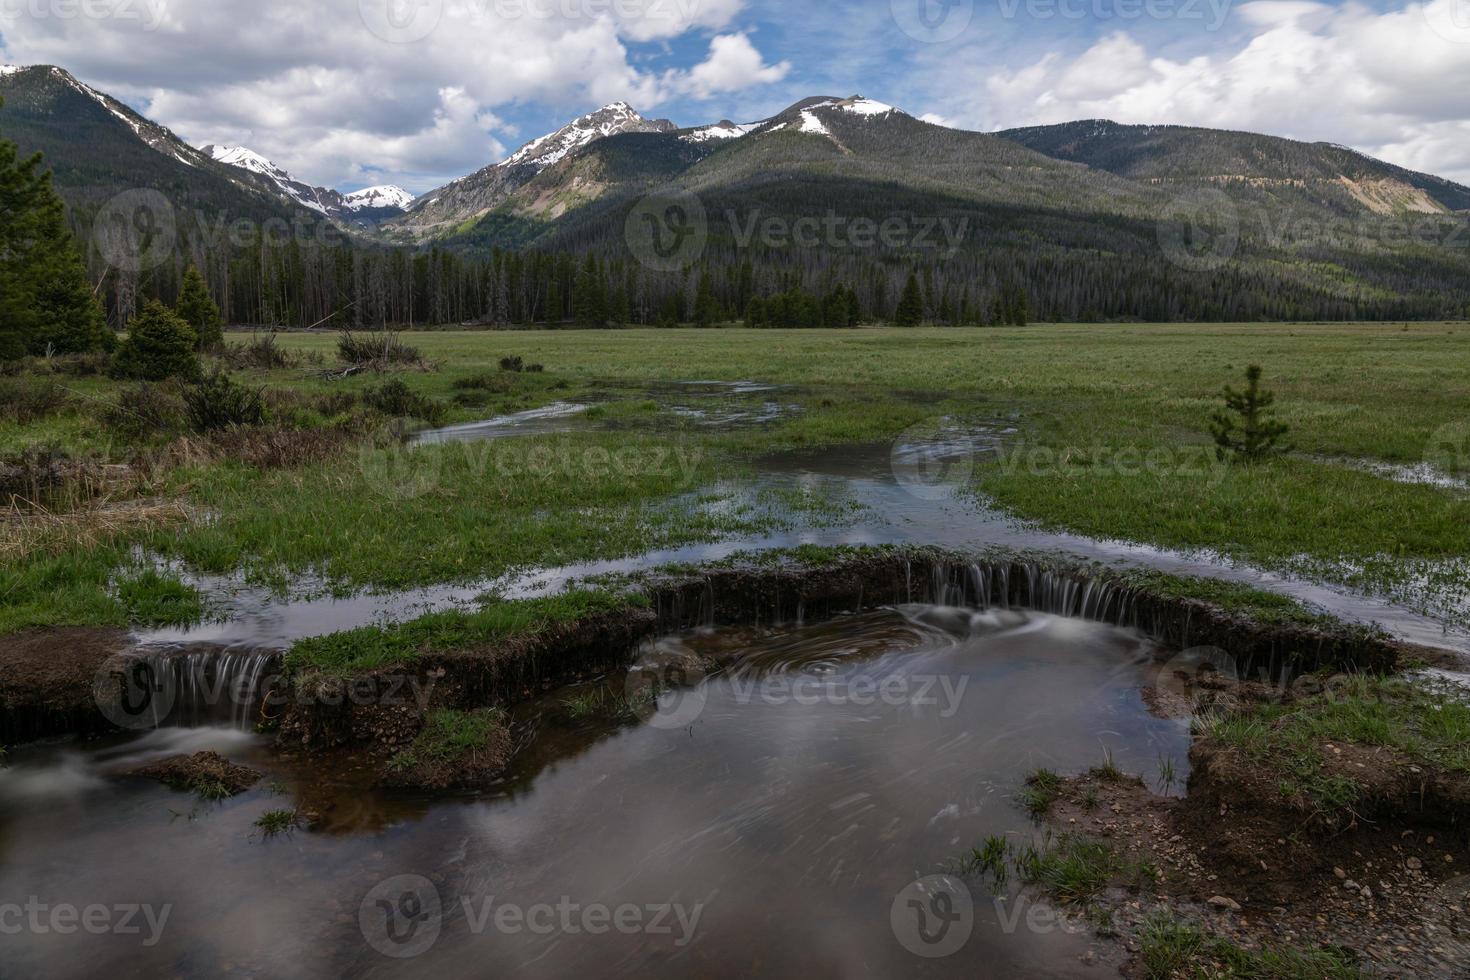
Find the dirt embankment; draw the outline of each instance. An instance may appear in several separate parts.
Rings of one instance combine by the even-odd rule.
[[[109,722],[97,708],[94,696],[94,679],[106,661],[128,649],[128,636],[120,630],[68,628],[32,630],[0,638],[0,743],[14,743],[61,733],[87,733],[109,729]]]
[[[1218,936],[1246,950],[1285,945],[1302,949],[1343,948],[1378,976],[1464,978],[1470,961],[1470,776],[1447,756],[1410,758],[1394,748],[1326,737],[1301,742],[1269,741],[1270,755],[1255,754],[1206,728],[1191,747],[1188,792],[1182,799],[1157,795],[1140,781],[1098,771],[1064,780],[1046,819],[1059,829],[1110,841],[1130,858],[1148,860],[1162,872],[1154,893],[1116,903],[1114,922],[1129,949],[1137,954],[1148,919],[1162,911],[1191,918]],[[1313,711],[1329,714],[1344,705],[1372,716],[1370,701],[1327,703],[1319,693],[1295,698],[1252,685],[1212,692],[1210,710],[1262,727],[1259,737],[1272,740]],[[1256,711],[1268,696],[1279,711]]]
[[[262,778],[260,773],[247,767],[236,765],[214,752],[204,752],[189,756],[172,757],[131,771],[127,775],[140,778],[154,779],[175,790],[195,792],[212,799],[238,795],[248,790]]]

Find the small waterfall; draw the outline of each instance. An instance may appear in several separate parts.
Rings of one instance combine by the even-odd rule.
[[[275,683],[280,660],[279,653],[252,651],[159,651],[128,658],[99,680],[96,692],[99,709],[117,726],[130,729],[218,727],[228,726],[250,731],[258,724],[270,687]]]

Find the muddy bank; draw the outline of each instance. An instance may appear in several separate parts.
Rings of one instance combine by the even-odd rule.
[[[1264,761],[1205,732],[1192,744],[1187,796],[1169,797],[1137,779],[1102,770],[1063,779],[1044,817],[1049,827],[1109,842],[1130,860],[1145,860],[1158,870],[1157,886],[1140,896],[1109,895],[1101,899],[1123,944],[1137,956],[1146,944],[1150,922],[1165,914],[1240,948],[1254,950],[1285,944],[1302,949],[1344,948],[1374,975],[1459,978],[1470,959],[1470,775],[1442,759],[1410,758],[1390,747],[1324,738],[1289,751],[1274,749]],[[1260,685],[1225,691],[1222,687],[1208,695],[1212,710],[1265,726],[1281,726],[1258,708],[1272,694]],[[1322,694],[1299,698],[1287,692],[1283,706],[1295,713],[1322,707]],[[1303,760],[1319,752],[1323,758],[1320,773],[1303,771]],[[1310,780],[1309,789],[1291,785],[1293,778]]]
[[[69,628],[33,630],[0,638],[0,743],[18,743],[54,734],[102,732],[113,727],[96,707],[93,688],[95,676],[107,661],[130,648],[128,634],[118,630]]]
[[[843,552],[810,560],[781,554],[750,563],[645,576],[629,587],[624,608],[480,647],[419,650],[411,661],[348,679],[307,672],[285,679],[285,695],[266,704],[254,687],[282,683],[259,675],[275,667],[256,656],[199,644],[149,654],[174,699],[164,723],[220,723],[275,726],[283,744],[318,749],[370,746],[389,754],[417,738],[428,710],[509,707],[549,688],[626,668],[640,645],[658,635],[692,628],[819,622],[839,615],[912,602],[954,607],[1027,609],[1135,628],[1173,648],[1217,647],[1228,653],[1240,675],[1275,681],[1316,670],[1387,672],[1394,669],[1401,651],[1376,630],[1308,617],[1267,622],[1204,600],[1185,597],[1109,569],[1031,557],[971,558],[929,549],[876,549]],[[107,661],[128,649],[123,634],[92,629],[25,633],[1,643],[0,730],[7,741],[107,729],[109,720],[94,702],[94,677]],[[250,689],[227,713],[201,709],[201,698],[218,707],[220,685],[228,681]]]
[[[481,647],[421,650],[409,661],[350,678],[310,672],[290,678],[289,703],[275,720],[282,747],[372,752],[385,761],[419,739],[430,712],[512,707],[547,690],[626,669],[641,646],[659,636],[695,628],[812,623],[883,607],[910,604],[956,607],[956,629],[966,630],[961,609],[1002,607],[1033,610],[1138,629],[1171,647],[1212,646],[1227,650],[1242,676],[1290,677],[1307,670],[1390,671],[1399,651],[1376,631],[1319,620],[1263,623],[1204,601],[1167,595],[1106,570],[1076,566],[1052,567],[1018,559],[969,561],[939,552],[884,550],[848,554],[815,563],[773,561],[645,577],[630,590],[625,608]]]
[[[177,756],[129,771],[126,775],[136,778],[153,779],[175,790],[193,792],[209,799],[218,799],[243,794],[262,778],[260,773],[247,767],[233,764],[216,752],[203,752],[190,756]]]

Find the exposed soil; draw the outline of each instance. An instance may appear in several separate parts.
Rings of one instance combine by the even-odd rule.
[[[1153,894],[1135,898],[1113,895],[1113,924],[1129,952],[1137,953],[1142,922],[1162,910],[1200,922],[1208,931],[1246,949],[1286,945],[1307,949],[1333,946],[1351,950],[1375,976],[1464,979],[1470,966],[1470,845],[1463,820],[1470,808],[1454,813],[1428,802],[1435,791],[1463,801],[1467,781],[1439,775],[1423,781],[1422,803],[1409,768],[1391,753],[1344,745],[1337,763],[1373,788],[1375,820],[1363,818],[1329,831],[1326,821],[1289,800],[1255,768],[1218,750],[1198,745],[1190,756],[1194,767],[1188,798],[1176,799],[1156,795],[1138,779],[1107,780],[1095,774],[1067,779],[1048,820],[1057,827],[1112,841],[1130,859],[1148,858],[1163,874]],[[1135,963],[1132,975],[1144,975]]]
[[[454,790],[477,790],[485,788],[502,774],[511,758],[513,745],[510,730],[503,722],[497,721],[482,744],[453,755],[438,755],[413,747],[389,763],[377,785],[387,789],[439,792]]]
[[[94,678],[108,659],[128,649],[128,636],[120,630],[67,628],[32,630],[0,638],[0,742],[16,742],[63,732],[85,733],[108,729],[108,721],[96,707],[93,692]]]
[[[239,795],[252,787],[262,778],[260,773],[249,768],[233,764],[216,752],[205,752],[190,756],[177,756],[130,771],[129,776],[154,779],[175,790],[198,792],[203,785],[223,787],[223,792],[231,796]]]

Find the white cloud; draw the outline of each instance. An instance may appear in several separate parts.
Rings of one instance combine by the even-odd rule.
[[[1240,10],[1257,31],[1237,50],[1179,60],[1150,53],[1137,38],[1122,32],[1107,35],[1071,61],[1052,52],[1021,68],[984,71],[983,95],[945,108],[977,128],[990,129],[1104,117],[1129,123],[1172,123],[1255,131],[1302,139],[1345,143],[1395,163],[1470,183],[1470,47],[1431,28],[1431,22],[1457,0],[1434,0],[1426,8],[1414,3],[1399,11],[1379,12],[1360,7],[1326,8],[1320,4],[1284,0],[1248,4]]]
[[[361,181],[363,166],[378,168],[367,180],[394,180],[419,191],[497,160],[516,137],[502,119],[508,107],[534,104],[572,115],[618,99],[648,110],[683,92],[729,91],[783,77],[789,66],[768,67],[743,34],[716,36],[708,60],[691,74],[650,69],[631,58],[628,43],[674,39],[690,31],[720,30],[739,14],[746,0],[367,0],[257,0],[245,5],[213,0],[138,0],[138,9],[158,17],[66,18],[0,14],[0,42],[6,62],[60,64],[95,86],[127,99],[192,143],[246,144],[310,182],[344,187]],[[397,14],[417,13],[401,31],[385,16],[391,2]]]
[[[774,83],[783,80],[791,70],[790,62],[783,62],[776,65],[767,65],[761,54],[745,34],[715,36],[711,42],[708,58],[690,70],[680,84],[681,88],[702,99],[707,99],[716,94],[743,89],[754,85]]]

